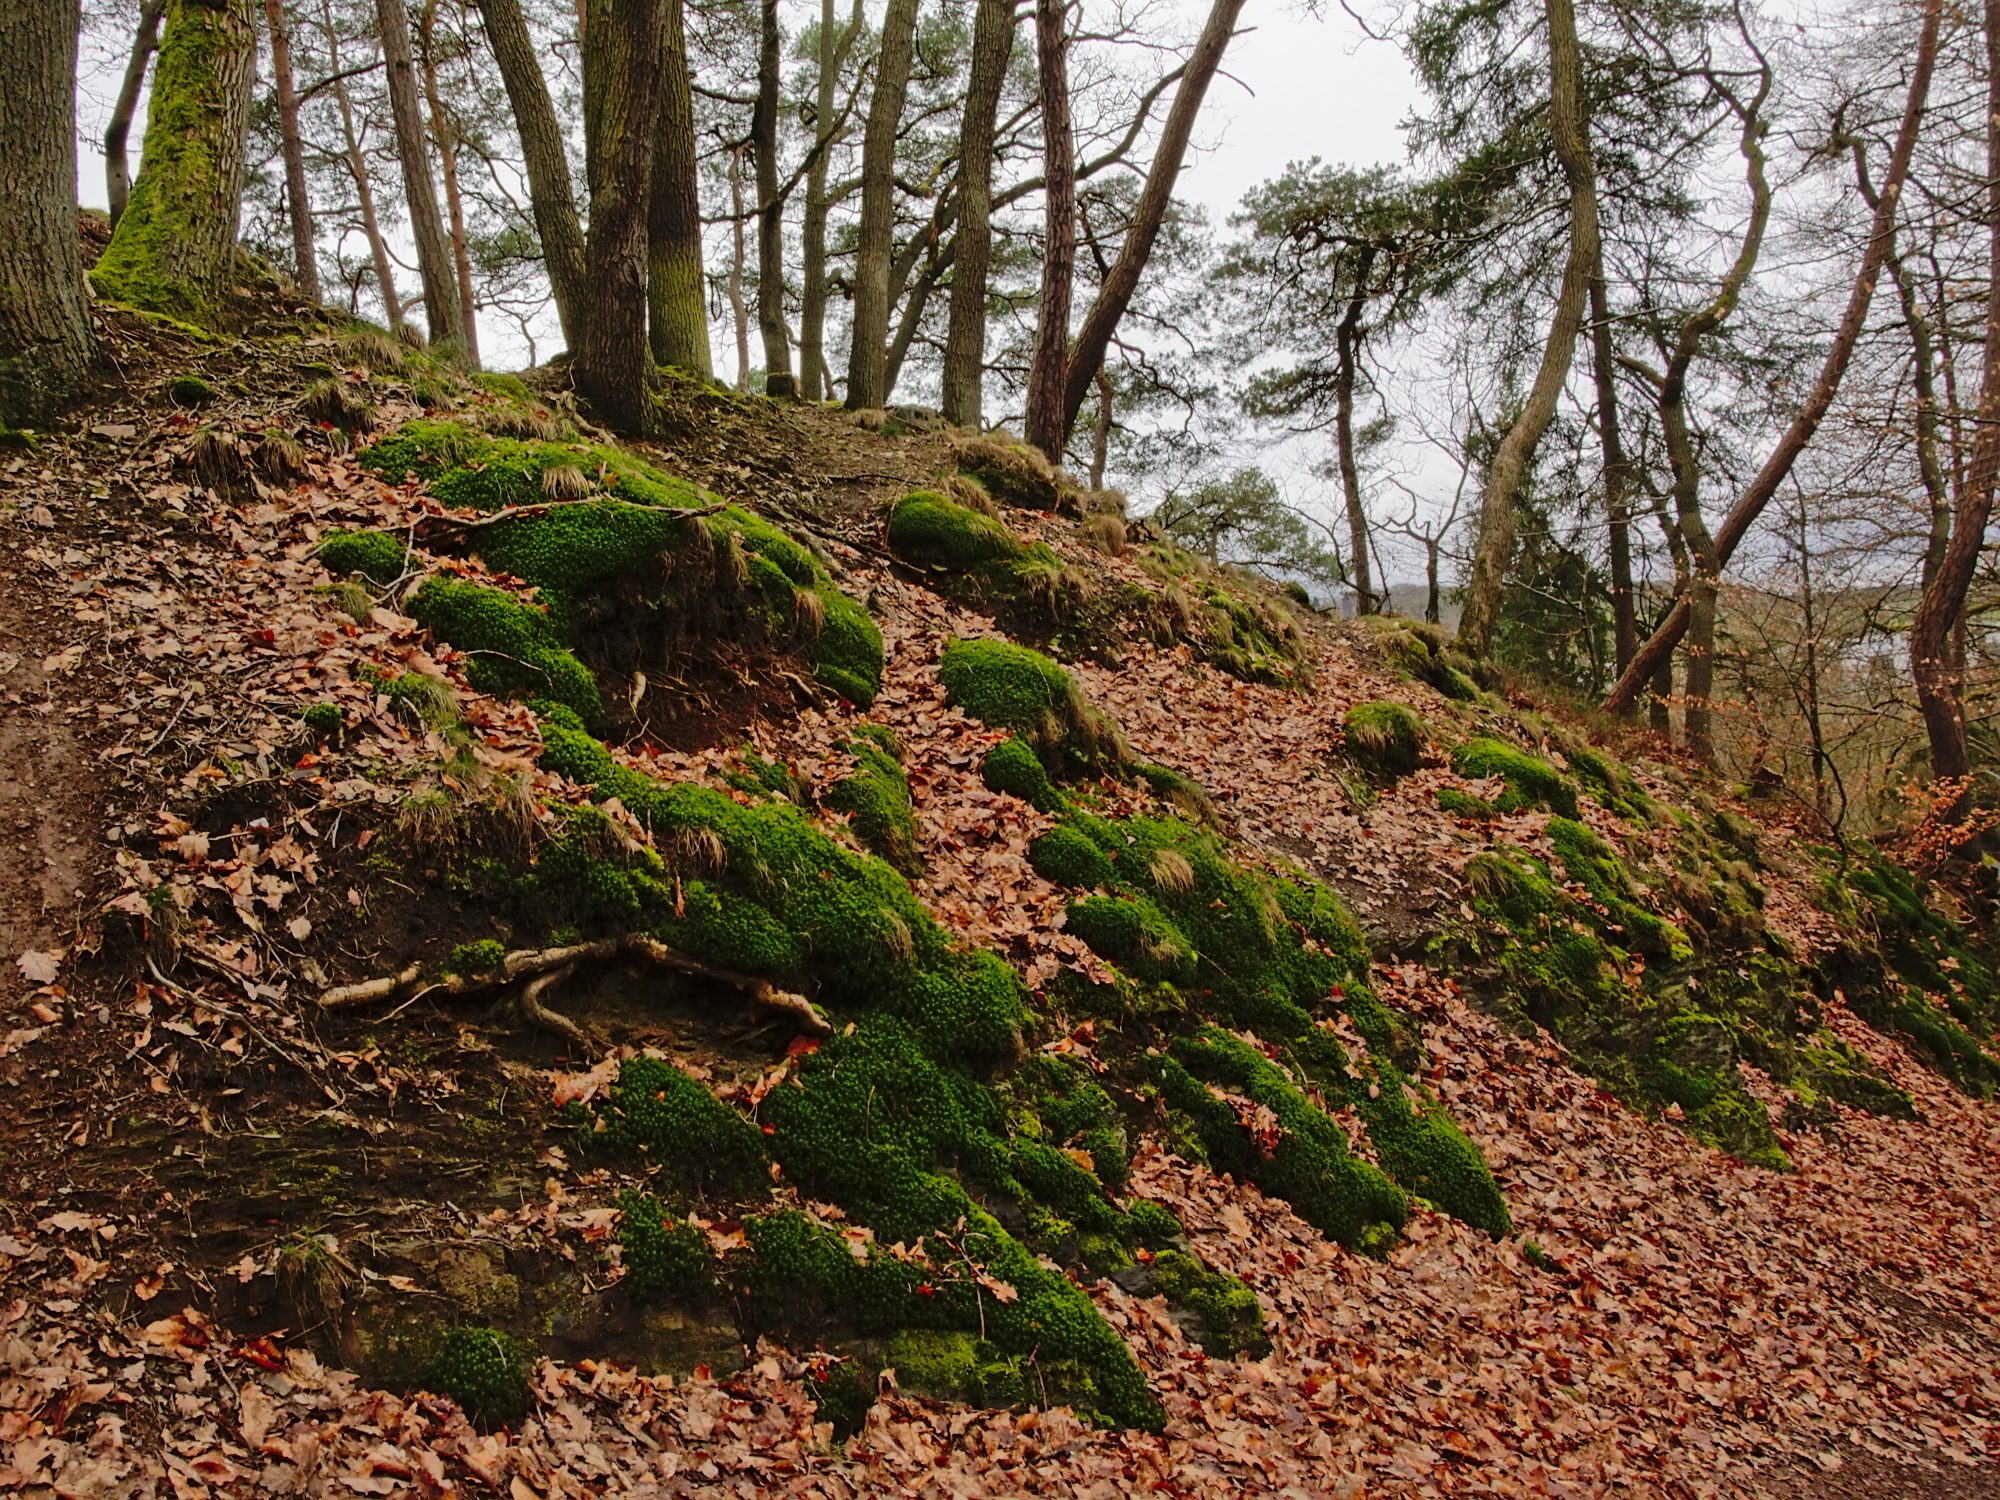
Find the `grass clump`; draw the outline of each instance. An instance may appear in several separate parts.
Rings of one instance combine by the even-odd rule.
[[[331,573],[340,576],[359,574],[382,586],[392,584],[404,575],[407,567],[408,553],[401,539],[387,532],[375,529],[355,529],[332,534],[321,541],[315,554]]]
[[[1077,493],[1041,452],[1002,433],[960,436],[953,443],[953,454],[959,473],[975,480],[992,499],[1006,505],[1052,512],[1075,498]]]
[[[1494,800],[1497,811],[1504,813],[1540,808],[1573,820],[1578,814],[1576,786],[1548,762],[1491,737],[1475,737],[1453,751],[1453,766],[1459,775],[1476,779],[1496,778],[1506,783],[1503,792]]]
[[[947,644],[938,669],[950,702],[981,722],[1024,738],[1057,780],[1073,774],[1101,774],[1121,769],[1130,758],[1115,725],[1086,699],[1067,671],[1042,653],[1005,641],[982,639],[956,639]]]
[[[307,419],[322,426],[355,435],[371,429],[376,425],[379,414],[364,385],[357,385],[329,376],[309,383],[300,394],[300,410]]]
[[[1349,754],[1367,773],[1390,783],[1419,768],[1426,729],[1421,719],[1409,707],[1391,702],[1368,702],[1351,707],[1342,719]]]
[[[460,1325],[441,1334],[424,1367],[423,1384],[455,1401],[473,1421],[487,1428],[519,1422],[526,1414],[531,1402],[527,1354],[509,1335],[488,1326]]]
[[[832,785],[827,800],[830,806],[850,816],[855,834],[864,846],[906,875],[916,876],[922,869],[908,778],[902,764],[900,747],[893,731],[881,725],[862,725],[842,746],[856,758],[856,771]]]

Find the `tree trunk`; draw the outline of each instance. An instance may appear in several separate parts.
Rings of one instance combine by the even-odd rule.
[[[1104,279],[1068,356],[1062,432],[1065,439],[1086,399],[1115,331],[1137,289],[1168,208],[1200,107],[1232,36],[1245,0],[1213,0],[1210,13],[1181,79],[1118,258]]]
[[[375,0],[389,96],[412,236],[415,243],[430,343],[449,358],[464,350],[465,333],[451,255],[431,173],[422,108],[415,73],[410,23],[404,0]]]
[[[83,387],[93,355],[77,219],[77,178],[74,130],[80,10],[71,0],[11,0],[0,8],[0,190],[0,344],[0,426],[38,425],[57,413]]]
[[[1581,61],[1572,0],[1545,0],[1550,46],[1550,133],[1571,194],[1571,233],[1559,294],[1542,360],[1524,408],[1501,441],[1490,466],[1481,503],[1479,540],[1458,631],[1459,641],[1476,653],[1488,651],[1497,625],[1500,600],[1514,545],[1516,499],[1534,452],[1552,417],[1570,370],[1585,311],[1591,274],[1599,260],[1599,231],[1594,172],[1581,99]]]
[[[861,167],[861,210],[857,238],[847,403],[849,409],[879,408],[886,399],[886,348],[889,326],[889,281],[895,217],[894,174],[897,141],[913,56],[917,0],[889,0],[865,131]]]
[[[1929,0],[1909,83],[1906,105],[1870,234],[1843,316],[1814,386],[1763,465],[1715,533],[1717,567],[1726,566],[1735,549],[1810,442],[1835,397],[1865,323],[1894,223],[1895,208],[1908,174],[1936,60],[1942,0]],[[1653,674],[1661,657],[1670,655],[1688,628],[1691,601],[1683,597],[1644,644],[1601,705],[1607,712],[1622,713]]]
[[[1622,673],[1637,648],[1637,628],[1630,537],[1630,499],[1633,489],[1633,468],[1622,444],[1607,289],[1600,241],[1599,254],[1589,286],[1594,383],[1602,452],[1616,668]]]
[[[599,421],[621,433],[643,436],[655,427],[651,362],[647,334],[647,229],[668,0],[596,0],[585,50],[585,82],[597,124],[597,154],[588,171],[593,185],[586,262],[590,296],[575,365],[576,386]]]
[[[697,145],[684,21],[684,0],[666,0],[659,119],[655,138],[648,257],[649,340],[654,362],[709,380],[714,377],[709,338],[697,171]]]
[[[561,126],[555,113],[533,39],[525,23],[518,0],[479,0],[481,16],[512,107],[522,148],[530,200],[553,297],[566,343],[573,352],[579,341],[586,294],[584,240]]]
[[[888,349],[885,364],[885,401],[892,395],[909,350],[921,326],[928,302],[944,272],[952,266],[960,242],[955,239],[946,243],[942,250],[927,261],[910,290]]]
[[[745,227],[746,212],[742,180],[741,148],[731,151],[730,164],[730,182],[732,205],[732,259],[728,283],[728,291],[734,327],[737,362],[735,387],[740,393],[749,391],[750,354],[748,309],[744,294],[744,275],[747,258]]]
[[[133,46],[103,138],[105,160],[108,216],[114,230],[128,202],[131,185],[128,152],[130,129],[151,56],[157,48],[165,0],[143,0]]]
[[[790,399],[795,396],[784,304],[785,291],[783,223],[784,195],[780,192],[778,166],[778,109],[782,77],[781,34],[778,16],[778,0],[761,0],[758,88],[751,124],[758,203],[758,319],[766,372],[765,392],[773,398]]]
[[[977,427],[983,422],[983,379],[991,241],[992,177],[997,109],[1008,68],[1016,23],[1013,0],[978,0],[968,90],[961,125],[959,151],[960,204],[956,255],[952,278],[942,376],[942,415],[954,425]]]
[[[1373,245],[1362,248],[1354,275],[1353,291],[1336,332],[1336,436],[1337,460],[1352,551],[1357,617],[1379,612],[1370,571],[1367,519],[1363,502],[1353,438],[1353,400],[1361,329],[1360,322],[1367,298],[1369,276],[1377,251]]]
[[[1075,167],[1067,73],[1067,6],[1064,0],[1036,0],[1035,27],[1044,147],[1044,245],[1036,339],[1026,394],[1024,439],[1054,462],[1062,461],[1067,430],[1065,403],[1069,354],[1069,323],[1076,249]]]
[[[341,123],[348,167],[355,185],[365,238],[368,242],[379,293],[383,299],[385,320],[392,330],[400,328],[404,322],[402,304],[394,282],[394,271],[381,230],[370,179],[342,74],[338,37],[329,0],[321,0],[321,26],[333,79],[332,86]]]
[[[1114,391],[1108,375],[1100,368],[1096,382],[1098,402],[1093,429],[1093,437],[1088,479],[1092,491],[1102,490],[1108,459],[1108,448],[1114,421]]]
[[[435,45],[436,0],[425,0],[420,27],[424,92],[446,197],[461,327],[461,351],[468,366],[476,370],[479,366],[476,314],[476,296],[457,168],[455,126],[444,108],[437,85]]]
[[[1996,475],[2000,475],[2000,70],[2000,0],[1986,0],[1983,9],[1988,75],[1987,124],[1987,201],[1988,254],[1987,315],[1977,430],[1966,478],[1957,495],[1947,543],[1922,594],[1911,632],[1911,657],[1935,778],[1941,781],[1966,778],[1971,771],[1963,715],[1962,654],[1952,644],[1993,511]],[[1963,819],[1971,800],[1962,786],[1949,811],[1954,819]]]
[[[255,73],[256,32],[250,1],[169,0],[151,97],[141,169],[125,211],[90,279],[104,297],[210,326],[219,320],[222,298],[230,282],[244,175],[246,133]]]
[[[817,48],[813,128],[823,144],[808,167],[805,204],[802,215],[802,270],[800,344],[800,385],[804,399],[819,401],[828,382],[824,351],[824,322],[827,292],[826,269],[826,234],[829,205],[825,201],[829,169],[827,139],[832,123],[844,37],[837,26],[836,0],[821,0]]]
[[[285,173],[288,216],[292,234],[296,281],[302,295],[313,303],[321,301],[316,258],[316,234],[306,180],[303,149],[299,125],[299,106],[291,63],[288,33],[282,0],[264,0],[263,7],[270,39],[275,90],[278,104],[281,150]]]

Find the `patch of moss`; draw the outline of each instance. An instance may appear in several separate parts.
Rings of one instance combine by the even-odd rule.
[[[856,758],[856,771],[834,784],[826,797],[830,806],[850,816],[855,834],[868,849],[905,874],[914,877],[923,870],[908,780],[902,764],[900,747],[892,730],[880,725],[859,726],[842,747]]]
[[[174,405],[187,409],[197,409],[210,404],[218,399],[218,393],[208,381],[197,375],[187,374],[171,378],[167,388],[169,397]]]
[[[1026,550],[1024,544],[1000,520],[958,504],[936,492],[922,491],[905,496],[891,511],[887,531],[890,547],[904,560],[921,565],[976,571],[1017,561]]]
[[[974,479],[995,500],[1007,505],[1053,512],[1076,492],[1064,483],[1057,469],[1037,450],[1005,434],[964,435],[954,442],[953,453],[960,473]]]
[[[410,612],[436,636],[467,654],[466,679],[479,691],[547,698],[568,706],[587,724],[600,719],[602,706],[594,676],[564,645],[545,611],[504,591],[438,573],[425,581],[410,601]]]
[[[1063,823],[1039,836],[1029,844],[1029,857],[1032,868],[1053,884],[1089,890],[1110,884],[1115,879],[1110,862],[1099,846],[1073,824]]]
[[[320,739],[330,738],[339,734],[343,730],[345,719],[344,711],[335,703],[315,703],[304,708],[300,714],[301,721],[307,730]]]
[[[1066,670],[1042,653],[1005,641],[982,639],[956,639],[947,644],[938,667],[950,702],[981,722],[1026,738],[1058,780],[1070,773],[1096,774],[1116,770],[1129,758],[1114,724],[1087,701]]]
[[[1606,934],[1651,957],[1678,963],[1692,959],[1694,951],[1686,933],[1638,904],[1631,881],[1615,851],[1587,826],[1565,817],[1554,817],[1546,832],[1554,851],[1573,881],[1583,887],[1610,925]]]
[[[1547,761],[1492,738],[1478,737],[1461,744],[1453,753],[1453,766],[1459,775],[1477,779],[1496,778],[1505,783],[1505,789],[1494,803],[1503,814],[1538,807],[1574,820],[1578,813],[1576,787]]]
[[[1358,704],[1349,709],[1342,720],[1349,754],[1369,774],[1390,783],[1419,768],[1425,735],[1422,719],[1405,705],[1381,701]]]
[[[715,1190],[741,1192],[757,1189],[765,1180],[765,1153],[762,1136],[748,1120],[714,1097],[707,1087],[665,1059],[641,1056],[624,1062],[598,1116],[594,1139],[600,1145],[647,1161],[691,1191]]]
[[[508,1335],[489,1326],[463,1325],[443,1331],[424,1366],[423,1385],[454,1400],[477,1424],[490,1427],[516,1423],[526,1415],[531,1402],[526,1351]]]
[[[1236,1276],[1210,1269],[1186,1252],[1169,1249],[1156,1254],[1152,1267],[1159,1292],[1173,1305],[1188,1311],[1196,1320],[1196,1337],[1205,1350],[1231,1358],[1256,1354],[1267,1347],[1262,1310],[1254,1293]]]
[[[893,1369],[900,1388],[938,1399],[953,1400],[990,1408],[1006,1408],[1029,1404],[1029,1378],[1020,1356],[1011,1356],[968,1330],[901,1329],[889,1338],[879,1353],[885,1368]]]
[[[1447,1111],[1390,1062],[1380,1057],[1371,1059],[1372,1086],[1349,1090],[1350,1100],[1362,1114],[1384,1170],[1400,1186],[1429,1201],[1451,1216],[1502,1239],[1512,1232],[1511,1215],[1481,1151],[1451,1119]]]
[[[1160,1086],[1166,1099],[1190,1118],[1211,1164],[1286,1200],[1309,1223],[1343,1244],[1366,1253],[1380,1253],[1393,1244],[1409,1213],[1405,1195],[1381,1172],[1352,1153],[1343,1132],[1281,1070],[1240,1039],[1211,1025],[1176,1041],[1160,1065]],[[1243,1112],[1224,1095],[1243,1098],[1251,1108]]]
[[[495,974],[503,968],[506,956],[505,946],[497,939],[483,939],[459,945],[452,950],[440,967],[445,974],[474,978]]]
[[[1141,979],[1186,985],[1195,977],[1197,957],[1188,939],[1154,903],[1144,898],[1091,896],[1072,903],[1067,910],[1066,927],[1089,945],[1094,952],[1117,963]]]
[[[621,1195],[617,1241],[622,1248],[626,1287],[640,1299],[668,1299],[691,1303],[705,1298],[715,1285],[716,1259],[707,1235],[684,1220],[670,1215],[666,1205],[655,1197],[629,1192]]]
[[[1435,626],[1399,623],[1383,637],[1384,652],[1390,664],[1412,679],[1426,683],[1449,700],[1476,702],[1482,694],[1473,674],[1476,665],[1455,647],[1441,629]]]
[[[408,553],[401,539],[390,533],[373,529],[356,529],[331,534],[322,540],[314,554],[336,576],[359,574],[380,585],[389,585],[402,577],[406,569]]]
[[[988,751],[981,764],[982,781],[988,789],[1014,796],[1045,812],[1054,812],[1064,805],[1064,798],[1055,786],[1032,745],[1017,736],[1001,742]]]
[[[1453,787],[1436,788],[1434,795],[1436,804],[1440,810],[1460,818],[1482,822],[1491,821],[1500,816],[1500,811],[1492,801]]]

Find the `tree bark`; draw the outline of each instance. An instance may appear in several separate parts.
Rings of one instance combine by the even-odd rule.
[[[270,40],[275,91],[278,105],[281,147],[285,175],[288,216],[292,235],[296,282],[302,295],[315,304],[321,300],[316,257],[316,234],[306,180],[303,147],[299,125],[299,106],[293,74],[283,0],[264,0],[263,7]]]
[[[1936,60],[1942,0],[1928,0],[1904,112],[1868,240],[1844,313],[1815,384],[1767,459],[1715,533],[1717,567],[1726,566],[1735,549],[1810,442],[1835,397],[1864,325],[1894,224],[1895,208],[1908,174]],[[1688,628],[1692,604],[1683,596],[1634,657],[1601,706],[1608,712],[1622,713],[1653,674],[1661,658],[1670,656]]]
[[[648,254],[649,343],[655,362],[708,380],[714,377],[709,337],[697,171],[697,146],[684,20],[684,0],[666,0],[659,117],[655,140]]]
[[[1091,456],[1088,477],[1090,488],[1094,491],[1102,490],[1108,459],[1109,442],[1114,423],[1114,392],[1109,376],[1100,368],[1096,382],[1098,400],[1093,428]]]
[[[1988,257],[1987,314],[1977,429],[1965,482],[1956,496],[1948,541],[1922,594],[1911,632],[1911,659],[1935,778],[1941,781],[1966,778],[1971,770],[1964,725],[1961,655],[1952,644],[1993,511],[1996,476],[2000,474],[2000,71],[2000,0],[1984,0],[1983,17],[1988,75],[1987,124],[1987,199]],[[1952,819],[1962,819],[1970,806],[1969,790],[1961,786],[1948,811]]]
[[[389,96],[412,236],[415,243],[430,343],[449,357],[464,350],[465,332],[451,255],[431,173],[422,107],[416,79],[410,22],[404,0],[375,0]]]
[[[778,399],[790,399],[796,394],[791,371],[791,354],[784,305],[785,290],[783,222],[784,196],[780,191],[778,166],[778,108],[782,78],[781,33],[778,16],[778,0],[761,0],[758,89],[750,126],[758,201],[758,321],[766,371],[765,394]]]
[[[1607,287],[1600,239],[1599,254],[1589,287],[1594,382],[1603,466],[1616,669],[1622,673],[1637,648],[1637,627],[1630,538],[1630,498],[1634,488],[1633,465],[1622,444]]]
[[[1067,73],[1067,6],[1064,0],[1036,0],[1035,28],[1044,148],[1044,247],[1036,340],[1026,394],[1024,439],[1057,464],[1062,460],[1067,432],[1065,394],[1069,369],[1069,324],[1076,250],[1075,167]]]
[[[56,414],[83,386],[93,354],[77,219],[77,180],[74,129],[80,9],[72,0],[12,0],[0,9],[0,193],[0,349],[0,426],[38,425]]]
[[[960,207],[956,254],[952,277],[942,377],[942,415],[954,425],[979,427],[983,419],[983,380],[991,238],[992,178],[997,109],[1008,69],[1016,22],[1014,0],[977,0],[969,85],[961,123],[959,150]]]
[[[596,124],[594,158],[589,165],[592,194],[586,265],[590,297],[574,368],[577,387],[600,422],[624,434],[645,435],[656,426],[647,329],[647,246],[653,150],[659,108],[667,0],[595,0],[585,46],[585,85]]]
[[[425,0],[420,27],[424,92],[445,191],[461,326],[461,351],[468,366],[476,370],[480,365],[476,318],[476,295],[457,167],[456,128],[445,109],[438,89],[435,47],[436,0]]]
[[[1137,289],[1171,201],[1199,109],[1231,39],[1245,0],[1214,0],[1205,25],[1185,68],[1121,250],[1082,324],[1068,358],[1062,432],[1065,439],[1088,397],[1097,369],[1102,365],[1113,335]]]
[[[143,0],[133,46],[103,138],[105,160],[108,216],[114,230],[127,205],[131,186],[128,151],[130,129],[150,59],[157,47],[165,0]]]
[[[850,410],[880,407],[886,399],[886,348],[889,326],[889,276],[894,227],[894,173],[897,141],[913,56],[917,0],[889,0],[865,131],[861,167],[861,210],[857,237],[851,339],[846,405]]]
[[[1581,61],[1572,0],[1545,0],[1550,50],[1550,133],[1571,194],[1571,233],[1559,294],[1542,360],[1524,408],[1500,442],[1488,473],[1481,504],[1479,540],[1458,631],[1459,642],[1478,654],[1490,647],[1497,624],[1500,600],[1514,545],[1516,499],[1534,452],[1552,417],[1570,370],[1587,303],[1590,275],[1598,263],[1600,248],[1594,169],[1581,97]]]
[[[1368,279],[1378,250],[1371,244],[1360,249],[1351,297],[1336,331],[1336,437],[1337,461],[1352,552],[1357,617],[1378,613],[1379,604],[1371,578],[1368,543],[1369,535],[1353,439],[1353,402],[1362,318],[1368,295]]]
[[[250,0],[169,0],[151,97],[141,169],[125,211],[91,278],[99,293],[113,300],[206,325],[217,324],[232,271],[245,167],[245,143],[255,71],[256,34]]]
[[[530,200],[553,297],[566,344],[573,352],[579,341],[586,293],[584,240],[562,130],[554,110],[534,42],[522,16],[519,0],[479,0],[481,15],[512,108],[522,148]]]
[[[744,275],[747,259],[745,224],[746,212],[742,178],[742,152],[740,147],[730,153],[730,181],[732,208],[732,260],[727,284],[735,335],[737,363],[735,387],[739,393],[749,390],[750,364],[749,321],[747,304],[744,294]]]
[[[392,330],[400,329],[404,321],[401,301],[394,280],[394,270],[380,226],[368,170],[342,75],[338,38],[329,0],[321,0],[321,26],[334,81],[332,86],[340,119],[349,171],[355,184],[365,238],[368,242],[379,293],[383,299],[385,320]]]

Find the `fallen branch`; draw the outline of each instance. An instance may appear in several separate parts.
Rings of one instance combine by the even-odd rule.
[[[823,1036],[831,1033],[831,1025],[805,995],[777,988],[768,979],[703,963],[646,934],[630,934],[620,937],[557,947],[509,951],[498,967],[480,974],[449,974],[427,981],[424,966],[414,964],[395,974],[329,988],[319,995],[320,1007],[329,1010],[375,1003],[418,993],[452,998],[489,992],[521,979],[552,975],[547,984],[534,987],[535,997],[565,976],[553,972],[572,969],[581,964],[623,958],[643,958],[655,964],[742,990],[753,1003],[794,1017],[802,1028]]]

